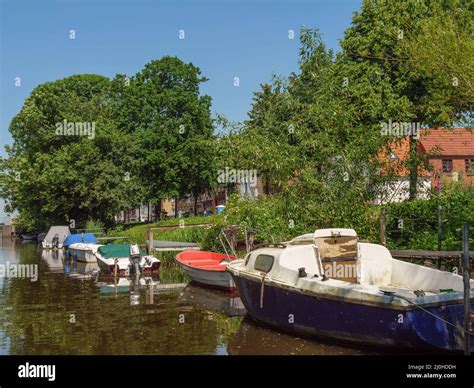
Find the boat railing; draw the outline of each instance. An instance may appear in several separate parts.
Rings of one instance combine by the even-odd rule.
[[[258,249],[268,247],[275,248],[279,248],[283,249],[287,247],[287,244],[283,243],[263,243],[255,246],[254,249]]]

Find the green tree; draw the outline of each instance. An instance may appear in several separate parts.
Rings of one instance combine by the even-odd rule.
[[[143,185],[145,201],[159,203],[162,199],[175,197],[179,198],[191,192],[195,197],[206,189],[214,179],[215,173],[213,150],[213,123],[210,112],[211,98],[206,95],[200,95],[200,84],[208,79],[201,76],[200,69],[191,63],[187,64],[175,57],[166,56],[149,63],[139,72],[128,80],[120,75],[115,81],[123,86],[117,87],[118,102],[117,107],[120,126],[124,131],[132,132],[134,141],[137,145],[137,152],[135,156],[138,161],[137,174]]]
[[[20,225],[27,230],[40,230],[52,224],[63,224],[73,219],[77,225],[85,224],[88,219],[98,219],[108,226],[114,224],[114,214],[119,210],[133,203],[136,189],[136,180],[127,179],[127,174],[133,167],[132,146],[128,135],[115,126],[110,82],[107,78],[96,75],[78,75],[39,85],[26,100],[21,110],[13,119],[9,129],[13,138],[13,145],[6,148],[8,157],[1,162],[4,177],[0,195],[8,200],[8,211],[18,210],[20,215]]]
[[[465,122],[472,125],[472,108],[474,104],[474,83],[473,79],[474,69],[474,18],[472,5],[471,8],[461,7],[442,12],[420,21],[417,33],[409,35],[402,43],[402,52],[406,58],[403,64],[405,72],[420,74],[426,81],[426,92],[423,98],[423,103],[427,106],[426,115],[430,122],[436,125],[453,125]]]
[[[427,29],[425,22],[430,18],[437,20],[447,12],[463,12],[468,13],[470,1],[457,0],[449,1],[412,0],[396,2],[387,0],[365,0],[362,5],[361,12],[355,13],[350,28],[346,30],[345,36],[341,43],[343,52],[339,60],[354,69],[358,69],[356,81],[375,73],[379,79],[385,79],[387,87],[384,91],[384,96],[399,102],[404,107],[390,118],[395,122],[417,122],[423,125],[438,124],[452,124],[461,116],[465,114],[465,105],[452,105],[450,110],[441,103],[434,109],[433,99],[433,77],[438,77],[425,71],[419,71],[420,67],[410,66],[418,58],[406,58],[405,41],[412,39]],[[407,165],[410,172],[410,198],[416,198],[418,174],[420,163],[417,152],[417,139],[410,137],[410,155]],[[444,89],[437,87],[435,93],[446,97],[436,99],[447,102],[453,88]],[[360,110],[371,109],[369,100],[369,104],[363,104],[358,107]],[[473,39],[468,35],[463,35],[464,42],[458,45],[468,44],[466,40]],[[374,100],[376,106],[386,105],[383,99],[381,104]],[[370,119],[367,124],[372,124]]]

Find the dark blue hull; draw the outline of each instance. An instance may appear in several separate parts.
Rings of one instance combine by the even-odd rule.
[[[380,346],[384,345],[402,348],[435,349],[451,351],[463,351],[463,338],[462,331],[464,316],[462,303],[457,303],[432,306],[426,308],[431,313],[449,322],[456,324],[457,328],[447,324],[426,312],[416,308],[405,310],[390,308],[384,306],[353,303],[334,298],[304,294],[294,289],[265,284],[263,295],[263,302],[261,308],[261,283],[241,276],[233,276],[242,301],[251,317],[259,321],[287,330],[304,334],[370,345]],[[470,350],[474,352],[474,344]]]

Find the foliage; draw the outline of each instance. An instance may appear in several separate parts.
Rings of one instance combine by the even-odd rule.
[[[166,56],[158,60],[151,61],[139,72],[129,79],[119,75],[115,80],[117,99],[117,113],[119,125],[123,130],[133,133],[134,142],[138,145],[135,156],[137,163],[137,173],[144,189],[144,200],[150,202],[158,202],[163,199],[175,197],[179,198],[188,193],[199,194],[209,187],[215,173],[213,145],[213,124],[210,114],[211,98],[206,95],[200,96],[200,84],[208,80],[201,76],[200,69],[191,63],[187,64],[175,57]]]
[[[104,229],[104,224],[99,220],[93,220],[91,219],[87,221],[85,227],[85,232],[95,233],[102,232]]]
[[[136,179],[123,179],[133,163],[130,156],[133,146],[128,135],[115,125],[110,93],[111,84],[107,78],[96,75],[79,75],[43,84],[35,88],[11,123],[10,130],[14,141],[11,147],[6,147],[8,158],[2,160],[0,166],[4,174],[0,195],[8,200],[7,211],[19,210],[21,226],[28,231],[45,229],[48,225],[68,223],[72,218],[78,227],[90,219],[99,219],[107,225],[113,224],[115,212],[133,203],[137,187]],[[58,125],[65,122],[69,124],[88,123],[90,130],[85,136],[58,133]]]
[[[409,201],[391,204],[387,208],[387,238],[389,247],[393,249],[420,249],[437,250],[438,232],[438,221],[437,210],[440,205],[442,209],[442,250],[462,250],[462,224],[467,223],[474,226],[474,188],[463,186],[459,184],[444,187],[442,194],[433,195],[427,200]]]
[[[474,32],[474,9],[471,1],[471,7],[459,7],[441,12],[420,21],[418,31],[412,34],[402,41],[402,52],[406,58],[403,64],[404,71],[410,74],[418,74],[425,79],[426,87],[422,100],[427,106],[427,113],[432,122],[441,124],[461,122],[465,121],[472,126],[472,106],[474,102],[474,85],[473,81],[474,67],[474,41],[472,37]]]

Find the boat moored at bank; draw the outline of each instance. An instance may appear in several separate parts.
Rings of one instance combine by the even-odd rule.
[[[70,234],[70,230],[68,226],[52,226],[44,238],[41,242],[42,248],[47,249],[62,249],[65,240]]]
[[[349,229],[322,229],[311,235],[301,236],[289,242],[262,247],[250,252],[245,259],[232,262],[227,268],[234,278],[241,299],[250,316],[259,321],[288,331],[368,345],[384,345],[402,348],[424,348],[452,351],[462,351],[464,346],[464,335],[463,280],[459,275],[393,259],[385,246],[357,241],[356,231]],[[471,307],[474,301],[474,293],[470,292]]]
[[[205,251],[186,250],[176,255],[176,261],[186,274],[195,282],[201,285],[208,287],[231,291],[235,291],[235,284],[231,276],[226,270],[227,265],[235,259],[235,257],[230,255],[213,252]]]
[[[107,244],[99,247],[95,253],[95,257],[97,258],[97,263],[100,269],[103,273],[121,276],[125,276],[131,273],[157,273],[160,267],[161,261],[155,257],[150,255],[146,255],[144,251],[139,249],[138,245],[134,244]]]
[[[99,248],[104,245],[99,244],[89,243],[74,243],[69,246],[67,253],[68,257],[76,261],[86,263],[97,263],[97,258],[96,254]]]

